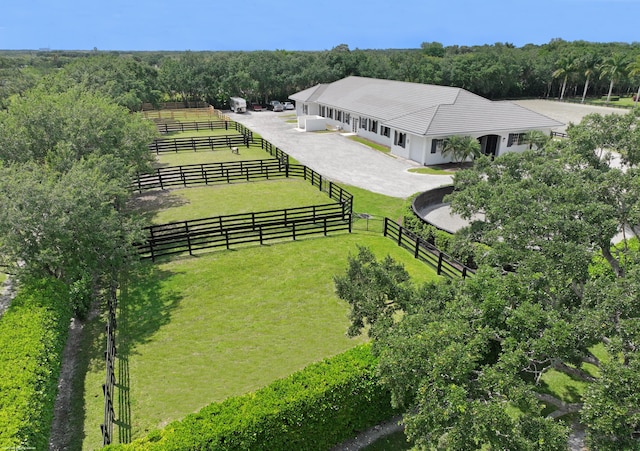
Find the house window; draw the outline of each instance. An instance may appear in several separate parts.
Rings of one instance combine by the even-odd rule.
[[[338,121],[342,121],[342,111],[338,110],[336,112],[335,119]]]
[[[390,128],[385,126],[382,126],[381,129],[381,135],[386,137],[390,137]]]
[[[333,114],[334,110],[332,108],[328,108],[327,111],[327,117],[332,119],[333,118]]]
[[[406,144],[406,135],[407,134],[396,131],[394,131],[394,144],[400,147],[404,148]]]
[[[432,142],[431,150],[431,154],[434,154],[438,152],[442,152],[443,148],[444,140],[442,139],[433,139]]]
[[[345,113],[344,117],[344,121],[346,124],[350,124],[350,118],[351,120],[350,113]]]
[[[520,145],[524,143],[524,139],[525,133],[510,133],[508,137],[507,147],[511,147],[513,145]]]
[[[360,118],[360,128],[366,130],[367,130],[368,123],[368,119],[366,118]]]
[[[325,117],[326,117],[325,115],[326,111],[325,106],[320,106],[319,113],[320,116]]]
[[[369,131],[376,133],[377,133],[378,125],[378,121],[374,120],[370,120],[369,123]]]
[[[308,114],[308,106],[309,105],[305,104],[303,106],[303,114],[306,115]]]

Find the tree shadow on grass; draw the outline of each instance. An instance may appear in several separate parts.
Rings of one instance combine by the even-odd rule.
[[[119,443],[129,443],[131,439],[131,430],[132,426],[129,369],[129,358],[137,345],[148,342],[151,336],[163,326],[170,322],[172,312],[177,306],[182,298],[179,294],[162,288],[162,281],[171,276],[173,272],[159,269],[157,265],[149,263],[141,263],[135,271],[129,274],[126,281],[121,284],[118,303],[117,352],[117,376],[116,385],[118,410],[115,423],[118,428]]]
[[[171,190],[153,190],[133,195],[129,205],[129,207],[137,212],[150,222],[152,221],[159,211],[175,207],[179,207],[188,203],[188,200]]]

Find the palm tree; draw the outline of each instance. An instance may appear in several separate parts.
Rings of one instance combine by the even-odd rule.
[[[463,162],[471,157],[474,158],[481,155],[481,146],[477,139],[470,136],[465,136],[456,135],[445,138],[443,145],[442,154],[444,155],[451,154],[452,158],[455,162]]]
[[[568,57],[563,57],[556,61],[556,65],[557,69],[552,73],[552,78],[558,78],[563,77],[563,81],[561,91],[560,100],[563,100],[567,82],[569,75],[573,73],[575,69],[574,61]]]
[[[630,77],[634,77],[640,75],[640,55],[635,57],[635,60],[628,64],[626,68]],[[638,102],[640,98],[640,84],[635,97],[634,103],[634,107],[637,107]]]
[[[539,130],[532,130],[525,133],[523,137],[522,142],[529,145],[529,149],[532,149],[534,145],[536,149],[540,149],[546,145],[550,141],[551,137],[547,134]]]
[[[580,69],[586,78],[581,103],[584,103],[589,85],[590,79],[594,74],[595,76],[599,61],[595,55],[591,54],[587,54],[579,61]]]
[[[606,102],[607,106],[609,103],[614,83],[620,79],[624,74],[627,64],[626,56],[621,53],[614,53],[613,55],[607,58],[599,65],[600,75],[600,79],[607,77],[610,79],[610,84]]]

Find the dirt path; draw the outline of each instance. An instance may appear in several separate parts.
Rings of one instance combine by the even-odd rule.
[[[404,425],[401,423],[402,417],[398,416],[387,421],[368,429],[359,434],[355,437],[344,442],[332,448],[331,451],[358,451],[370,445],[376,441],[391,434],[404,429]]]
[[[12,279],[8,275],[5,281],[0,288],[0,318],[1,318],[10,305],[12,300],[15,295]]]

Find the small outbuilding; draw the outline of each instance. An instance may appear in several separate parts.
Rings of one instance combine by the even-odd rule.
[[[477,138],[484,154],[496,156],[511,151],[521,151],[528,148],[523,136],[529,131],[536,130],[549,134],[555,128],[565,124],[507,101],[492,101],[460,88],[351,76],[329,84],[320,84],[289,96],[295,102],[297,117],[316,116],[323,118],[326,127],[356,134],[375,142],[390,147],[392,154],[427,165],[451,163],[451,156],[442,154],[443,140],[452,135],[471,136]],[[298,121],[302,128],[305,121]],[[312,128],[317,129],[317,121]]]

